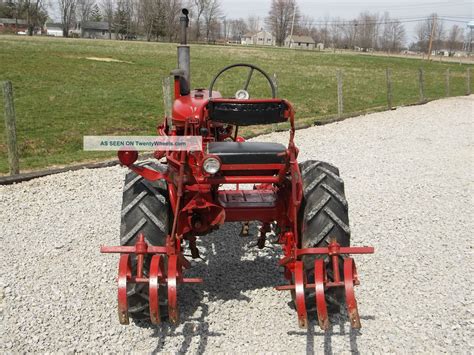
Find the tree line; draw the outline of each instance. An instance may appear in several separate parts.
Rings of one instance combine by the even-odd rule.
[[[110,37],[114,32],[117,39],[127,39],[141,37],[149,41],[177,41],[179,33],[179,19],[181,7],[187,7],[190,11],[190,40],[197,42],[223,42],[232,41],[239,42],[244,35],[266,29],[273,35],[277,45],[283,46],[287,37],[291,35],[309,36],[326,47],[341,49],[378,50],[396,52],[406,47],[406,31],[402,20],[391,17],[388,12],[382,14],[367,12],[363,12],[351,20],[327,17],[317,20],[302,13],[296,0],[272,0],[267,16],[261,19],[255,16],[244,18],[231,18],[225,15],[220,0],[50,0],[57,2],[56,6],[59,10],[64,36],[68,37],[75,24],[90,21],[102,21],[108,23]],[[409,45],[410,49],[418,51],[427,51],[431,37],[433,37],[432,46],[434,50],[444,48],[452,51],[461,49],[464,38],[462,27],[455,25],[448,29],[438,15],[432,14],[424,21],[418,23],[414,42]],[[0,6],[0,17],[22,18],[27,20],[29,29],[43,25],[49,15],[44,0],[9,0]]]

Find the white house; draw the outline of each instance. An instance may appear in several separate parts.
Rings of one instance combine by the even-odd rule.
[[[241,38],[241,44],[244,45],[252,45],[253,43],[253,36],[255,36],[251,33],[245,33]]]
[[[58,23],[49,23],[45,25],[46,29],[46,33],[48,36],[63,37],[63,33],[62,24]]]
[[[285,47],[300,49],[304,49],[313,50],[315,47],[316,43],[311,37],[307,36],[298,36],[294,35],[292,36],[288,36],[285,40]]]
[[[254,34],[250,33],[248,33],[242,36],[241,40],[241,44],[246,45],[258,45],[273,46],[275,45],[275,41],[273,35],[269,32],[262,29],[262,30]]]

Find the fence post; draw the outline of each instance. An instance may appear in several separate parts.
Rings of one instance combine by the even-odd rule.
[[[341,117],[343,113],[343,84],[342,71],[339,69],[338,68],[336,73],[337,75],[337,96],[338,102],[337,100],[338,106],[338,117]]]
[[[393,106],[392,105],[392,88],[391,73],[391,69],[387,67],[386,72],[387,91],[387,105],[389,110],[391,110]]]
[[[273,83],[275,87],[275,96],[278,97],[278,78],[276,73],[274,73],[272,79]],[[278,128],[278,124],[276,123],[274,124],[272,124],[272,132],[276,132]]]
[[[10,175],[19,174],[19,159],[17,146],[16,131],[16,121],[14,104],[12,83],[9,81],[5,81],[3,84],[4,106],[5,125],[6,129],[5,131],[7,140],[8,153],[9,171]]]
[[[470,95],[471,93],[471,77],[470,68],[467,68],[467,95]]]
[[[164,113],[167,118],[171,118],[172,110],[172,98],[171,85],[171,81],[170,76],[166,76],[162,81],[163,100],[164,106]]]
[[[426,102],[425,101],[424,86],[424,75],[423,68],[419,68],[419,85],[420,99],[420,103]]]
[[[450,71],[449,67],[446,71],[446,97],[449,97],[450,95]]]

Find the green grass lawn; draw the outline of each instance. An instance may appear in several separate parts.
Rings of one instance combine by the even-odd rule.
[[[110,157],[114,153],[82,152],[82,135],[154,134],[156,125],[163,115],[162,80],[176,65],[176,45],[152,43],[8,36],[0,36],[0,81],[11,80],[14,86],[18,137],[22,170],[43,168],[47,166]],[[451,73],[451,95],[463,95],[466,91],[466,64],[429,62],[414,59],[310,52],[274,48],[230,47],[197,45],[192,47],[192,87],[208,87],[213,75],[223,66],[238,62],[253,63],[278,76],[279,96],[289,99],[295,106],[299,123],[322,121],[337,113],[336,82],[336,69],[342,69],[344,74],[344,109],[346,113],[379,109],[386,106],[385,68],[392,68],[393,100],[395,105],[404,105],[419,102],[418,69],[424,67],[426,95],[429,100],[445,96],[445,72],[448,67]],[[246,72],[236,71],[223,78],[217,89],[229,95],[245,82]],[[0,128],[0,173],[8,172],[3,117],[3,101]],[[253,96],[266,96],[268,92],[263,79],[256,77],[249,90]],[[112,58],[125,62],[104,62],[85,59],[89,57]],[[258,128],[246,133],[251,134],[258,132]]]

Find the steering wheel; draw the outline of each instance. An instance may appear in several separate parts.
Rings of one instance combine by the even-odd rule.
[[[272,98],[276,98],[276,89],[274,84],[272,80],[268,74],[257,66],[250,64],[239,63],[237,64],[229,65],[221,70],[213,79],[210,86],[209,91],[209,98],[212,98],[213,89],[216,81],[223,73],[234,68],[239,67],[245,67],[249,68],[249,72],[245,83],[243,89],[237,91],[234,98],[245,100],[251,98],[247,90],[253,74],[255,70],[256,71],[260,72],[267,80],[272,92]]]

